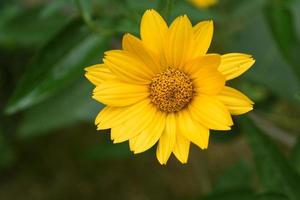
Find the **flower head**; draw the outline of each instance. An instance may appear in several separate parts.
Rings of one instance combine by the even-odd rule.
[[[199,8],[207,8],[212,6],[216,4],[217,2],[218,4],[218,0],[187,0],[190,2],[195,6]]]
[[[93,93],[93,98],[107,106],[96,117],[95,122],[99,130],[104,129],[111,129],[111,139],[116,143],[123,142],[129,140],[130,149],[135,153],[140,153],[146,151],[157,143],[156,155],[161,164],[166,164],[172,152],[183,164],[187,162],[191,142],[203,149],[208,147],[210,129],[217,130],[229,130],[233,124],[231,116],[245,113],[253,109],[253,102],[242,93],[225,85],[227,81],[240,75],[253,65],[254,59],[249,55],[238,53],[231,53],[223,55],[215,54],[206,54],[213,36],[213,21],[204,21],[193,26],[186,15],[177,17],[169,27],[161,16],[155,10],[147,10],[144,14],[141,21],[141,39],[129,34],[124,35],[122,43],[122,50],[114,50],[105,52],[103,63],[86,68],[86,76],[96,87]]]

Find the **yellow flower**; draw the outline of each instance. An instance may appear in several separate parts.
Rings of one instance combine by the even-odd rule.
[[[218,4],[218,0],[187,0],[190,2],[195,6],[199,8],[207,8],[212,6],[216,4],[217,2]]]
[[[253,102],[242,93],[230,87],[225,86],[225,82],[240,75],[253,65],[254,59],[249,55],[238,53],[231,53],[223,55],[213,54],[206,54],[211,42],[213,34],[213,21],[204,21],[193,26],[186,15],[177,17],[169,27],[161,16],[154,10],[147,10],[144,14],[141,21],[141,39],[129,34],[124,35],[122,43],[122,50],[113,50],[105,52],[103,63],[86,68],[86,76],[96,87],[93,92],[93,98],[106,105],[96,118],[95,122],[99,130],[106,129],[111,129],[111,138],[115,144],[129,140],[130,149],[135,153],[142,153],[158,143],[156,152],[157,158],[161,164],[166,164],[172,152],[183,163],[187,163],[189,151],[190,141],[203,149],[207,149],[209,140],[209,129],[218,130],[229,130],[233,124],[231,116],[245,113],[253,109]]]

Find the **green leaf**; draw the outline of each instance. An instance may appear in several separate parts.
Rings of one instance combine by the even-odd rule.
[[[300,138],[298,135],[298,139],[297,142],[292,151],[291,158],[292,164],[300,175]]]
[[[90,22],[92,19],[92,1],[90,0],[75,0],[80,11],[82,16],[83,17],[85,21]]]
[[[265,194],[257,195],[255,199],[258,200],[289,200],[289,198],[284,195],[280,194],[270,193],[272,194]]]
[[[244,161],[240,161],[234,165],[230,168],[224,172],[218,180],[214,188],[214,192],[220,191],[224,191],[240,189],[250,189],[251,187],[250,185],[252,181],[252,172],[250,166]]]
[[[78,76],[83,76],[84,71],[83,70],[87,65],[98,62],[95,60],[100,59],[107,42],[105,37],[91,33],[90,30],[79,21],[75,20],[67,26],[52,40],[40,51],[31,67],[26,71],[22,79],[18,84],[16,89],[13,94],[6,109],[6,113],[13,113],[33,105],[43,100],[56,93]]]
[[[254,196],[253,192],[250,190],[245,189],[241,190],[237,189],[239,190],[233,190],[221,192],[213,193],[206,197],[200,199],[203,200],[253,200],[255,199]]]
[[[135,1],[137,0],[126,0],[126,3],[128,7],[128,9],[133,11],[138,12],[140,13],[145,11],[146,9],[155,8],[157,5],[157,0],[148,1],[148,0],[144,1],[146,0]]]
[[[261,132],[253,123],[250,119],[245,118],[242,123],[244,131],[249,141],[250,146],[253,152],[257,168],[257,171],[261,181],[261,183],[265,192],[272,192],[277,193],[284,194],[291,200],[296,200],[300,199],[300,194],[299,185],[300,177],[289,164],[283,155],[278,150],[274,144],[270,141],[268,137]]]
[[[254,12],[250,22],[246,24],[241,21],[235,22],[240,25],[240,31],[232,35],[233,36],[223,38],[222,41],[227,41],[226,48],[226,52],[240,52],[250,54],[256,59],[256,63],[241,77],[236,80],[250,80],[250,81],[260,85],[277,96],[291,102],[296,102],[295,93],[300,91],[300,83],[297,77],[287,62],[283,59],[274,42],[266,24],[264,16],[259,12]],[[235,29],[235,26],[229,24],[228,29]]]
[[[80,13],[84,21],[88,27],[89,27],[96,32],[98,31],[98,27],[95,24],[92,19],[92,1],[90,0],[75,0],[76,3]]]
[[[9,144],[5,141],[1,131],[0,132],[0,168],[4,168],[8,167],[15,161],[16,157],[15,153]]]
[[[286,196],[281,194],[275,193],[260,194],[258,195],[254,194],[253,191],[249,190],[239,190],[235,189],[237,190],[231,190],[215,193],[212,194],[204,198],[201,198],[201,200],[289,200]]]
[[[272,34],[281,52],[293,68],[294,71],[297,75],[300,80],[300,67],[299,69],[300,58],[299,54],[300,50],[300,41],[298,37],[292,12],[290,5],[291,1],[285,0],[269,0],[265,7],[264,12],[269,26],[272,32]]]
[[[0,20],[0,45],[11,48],[15,48],[26,47],[30,46],[39,47],[44,44],[58,31],[70,20],[71,16],[67,16],[57,10],[51,14],[45,15],[44,10],[47,6],[43,7],[35,7],[30,9],[20,8],[16,6],[7,6],[0,10],[1,15],[3,15],[3,19]]]
[[[128,143],[115,144],[111,144],[113,143],[107,141],[105,144],[97,145],[94,146],[85,151],[83,157],[87,159],[94,160],[114,159],[120,159],[129,157],[132,154],[129,149]]]
[[[46,101],[36,105],[25,111],[23,115],[23,119],[20,124],[18,131],[18,136],[21,138],[29,138],[37,136],[48,133],[58,128],[69,126],[75,123],[80,122],[86,121],[92,125],[97,114],[103,106],[91,98],[92,94],[92,90],[93,86],[83,77],[79,79],[72,83],[70,87],[67,88],[57,95],[46,100]]]

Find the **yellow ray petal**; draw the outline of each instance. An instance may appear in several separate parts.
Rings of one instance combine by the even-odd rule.
[[[159,58],[149,49],[137,38],[134,36],[130,34],[125,34],[123,37],[122,45],[124,50],[128,51],[132,53],[140,59],[140,61],[144,63],[147,67],[153,71],[153,73],[158,73],[162,71],[163,69],[160,65],[158,61],[159,61]]]
[[[105,64],[110,70],[112,73],[116,75],[118,79],[122,80],[129,83],[142,84],[149,84],[152,77],[155,75],[152,70],[137,58],[136,56],[131,53],[127,51],[117,50],[113,50],[111,51],[105,52],[105,57],[103,60]]]
[[[97,86],[94,90],[93,94],[93,98],[100,102],[110,106],[127,106],[133,104],[146,98],[149,94],[148,87],[144,85],[138,85],[130,84],[113,80],[109,80]]]
[[[158,55],[163,55],[163,43],[165,40],[168,27],[165,21],[155,10],[151,9],[146,11],[143,16],[141,22],[140,30],[141,38],[144,44],[154,52]]]
[[[177,131],[176,136],[176,140],[173,151],[174,154],[179,161],[184,164],[185,163],[187,163],[188,159],[190,145],[190,141],[183,136]]]
[[[225,84],[225,79],[217,70],[209,69],[205,68],[207,69],[202,72],[206,71],[205,74],[202,74],[198,76],[200,77],[194,80],[193,79],[194,86],[197,93],[198,94],[207,94],[211,95],[219,93],[223,88]]]
[[[249,99],[249,98],[239,91],[235,89],[228,87],[224,87],[222,91],[217,95],[218,99],[228,108],[231,114],[236,115],[244,114],[244,113],[248,112],[253,109],[253,106],[254,102]]]
[[[190,75],[193,80],[193,83],[197,94],[206,94],[213,95],[219,93],[223,88],[225,84],[225,78],[217,69],[218,66],[220,62],[220,56],[216,55],[212,55],[208,56],[204,56],[201,60],[201,56],[199,59],[200,60],[198,63],[199,66],[197,71],[195,70],[193,74]],[[190,64],[190,69],[195,68],[196,68],[198,59],[197,58],[195,63]]]
[[[124,122],[118,126],[111,129],[111,133],[113,134],[114,143],[118,143],[123,142],[132,138],[133,138],[142,132],[154,119],[156,108],[151,104],[147,104],[143,110],[137,113],[131,118]]]
[[[106,64],[98,64],[85,68],[86,73],[85,76],[87,79],[95,85],[99,85],[105,81],[105,80],[114,79],[115,77],[105,65]]]
[[[193,27],[194,35],[194,45],[193,58],[195,58],[202,55],[205,55],[209,48],[212,40],[213,34],[213,21],[209,20],[211,21],[203,21],[199,23]]]
[[[221,56],[221,63],[218,70],[226,77],[226,80],[230,80],[239,76],[250,68],[255,62],[251,55],[244,54],[240,53],[228,53],[230,54],[225,54]]]
[[[230,126],[234,125],[233,124],[231,116],[227,108],[215,97],[203,95],[200,95],[195,97],[189,105],[189,111],[192,115],[194,119],[198,120],[201,124],[210,129],[219,130],[230,130]]]
[[[178,115],[178,125],[180,132],[186,138],[198,146],[202,149],[206,149],[208,147],[209,137],[209,129],[201,125],[197,120],[193,119],[191,114],[190,114],[188,109],[187,109],[180,111]]]
[[[129,138],[129,143],[130,151],[134,151],[134,149],[136,141],[138,135],[134,137],[130,139]]]
[[[206,68],[218,69],[219,66],[221,61],[221,56],[217,54],[208,54],[206,55],[200,56],[186,63],[187,64],[183,67],[183,71],[186,73],[193,79],[197,78],[197,77],[201,72],[202,69],[208,67]]]
[[[173,113],[169,113],[166,119],[166,125],[164,130],[159,141],[158,146],[156,151],[156,155],[158,160],[162,165],[167,163],[168,160],[173,150],[175,144],[176,138],[176,125],[175,114]]]
[[[101,111],[97,116],[95,120],[95,124],[98,125],[98,130],[100,130],[112,128],[117,126],[134,117],[137,113],[142,112],[149,103],[150,105],[150,100],[146,98],[146,99],[135,104],[131,106],[121,107],[115,107],[107,106],[103,109]]]
[[[165,127],[166,115],[166,114],[159,111],[155,112],[154,120],[139,134],[131,141],[131,150],[135,153],[140,153],[145,151],[152,147],[159,139]]]
[[[175,18],[168,31],[168,36],[166,40],[165,53],[166,60],[169,67],[172,67],[181,69],[184,65],[190,59],[192,55],[193,35],[193,31],[192,26],[190,21],[186,15]]]

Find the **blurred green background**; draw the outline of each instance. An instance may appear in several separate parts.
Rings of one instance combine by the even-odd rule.
[[[15,200],[118,199],[147,200],[151,199],[232,200],[300,200],[300,194],[300,41],[300,0],[219,0],[218,4],[208,9],[200,9],[183,0],[174,0],[171,12],[167,13],[165,0],[0,0],[0,200]],[[188,164],[182,165],[172,157],[166,166],[160,166],[156,159],[154,149],[143,154],[133,155],[129,150],[128,143],[113,145],[109,138],[109,132],[97,132],[93,121],[102,106],[91,99],[92,86],[84,77],[84,67],[100,62],[105,50],[119,48],[122,34],[128,32],[139,35],[139,23],[142,13],[148,8],[154,8],[171,20],[178,15],[187,14],[194,24],[204,19],[213,19],[215,26],[214,38],[210,52],[224,53],[237,52],[252,54],[256,60],[256,64],[243,76],[229,83],[244,92],[256,102],[254,111],[244,116],[235,117],[235,126],[231,132],[212,132],[208,150],[202,151],[192,145]]]

